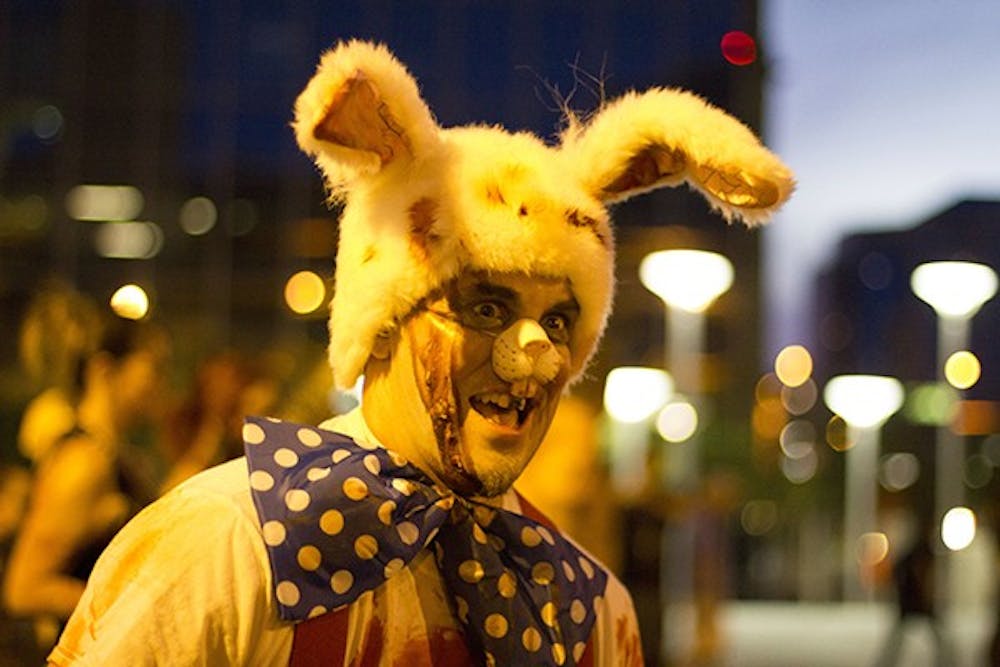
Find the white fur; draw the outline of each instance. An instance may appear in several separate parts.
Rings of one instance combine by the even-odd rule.
[[[300,146],[316,160],[333,195],[344,199],[330,326],[330,358],[337,386],[350,387],[363,370],[377,335],[395,326],[421,299],[466,268],[566,277],[582,311],[573,334],[573,375],[578,377],[593,353],[610,311],[614,282],[614,241],[606,205],[647,190],[689,181],[726,217],[761,223],[791,194],[792,175],[743,125],[688,93],[659,89],[627,95],[603,109],[585,126],[573,125],[563,138],[563,146],[549,146],[529,133],[512,134],[499,127],[474,126],[446,129],[438,127],[407,70],[383,47],[353,40],[325,54],[315,75],[297,101],[294,128]],[[383,106],[369,118],[376,127],[386,110],[402,130],[408,150],[394,152],[388,160],[379,153],[318,138],[313,134],[340,88],[359,73],[373,85]],[[631,158],[652,144],[685,155],[685,173],[621,192],[607,189],[626,169]],[[716,170],[737,175],[736,180],[754,193],[776,193],[766,206],[738,206],[719,198],[701,177]],[[434,241],[416,245],[411,237],[411,208],[419,201],[434,201],[434,216],[427,230]]]

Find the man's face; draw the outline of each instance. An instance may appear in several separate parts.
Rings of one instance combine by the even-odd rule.
[[[460,494],[494,496],[507,490],[528,463],[549,427],[570,371],[572,331],[580,309],[564,281],[521,274],[465,272],[415,311],[400,327],[385,374],[370,377],[376,391],[364,395],[369,425],[388,448],[395,449]],[[367,408],[370,397],[390,410]]]

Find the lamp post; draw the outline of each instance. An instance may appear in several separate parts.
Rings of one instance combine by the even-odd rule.
[[[998,285],[997,273],[990,267],[979,263],[956,261],[937,261],[918,265],[911,274],[911,288],[918,297],[932,307],[937,315],[937,333],[936,374],[939,382],[944,382],[944,367],[946,359],[954,352],[965,349],[968,345],[971,320],[981,307],[996,294]],[[949,510],[963,505],[964,493],[962,476],[965,457],[964,441],[945,423],[937,428],[935,440],[935,458],[934,519],[940,533],[942,522]],[[935,598],[941,612],[945,612],[949,601],[949,556],[944,554],[935,561]]]
[[[732,285],[733,269],[731,262],[721,254],[694,249],[672,249],[654,252],[643,258],[639,268],[639,277],[644,286],[661,299],[665,308],[665,365],[673,377],[678,391],[686,396],[697,411],[700,405],[701,375],[700,361],[705,327],[704,311]],[[694,646],[697,618],[694,602],[695,534],[693,518],[665,522],[660,561],[662,613],[661,652],[667,664],[677,664],[690,658]],[[662,458],[661,482],[668,492],[687,495],[695,491],[699,475],[699,437],[697,431],[683,444],[679,445]]]
[[[880,442],[880,430],[885,421],[901,407],[903,400],[903,388],[899,381],[891,377],[871,375],[840,375],[829,380],[824,389],[824,400],[830,410],[844,419],[848,426],[848,440],[854,444],[846,452],[843,554],[844,563],[843,594],[844,600],[858,600],[864,597],[857,565],[857,547],[862,536],[875,531],[877,506],[877,471]]]

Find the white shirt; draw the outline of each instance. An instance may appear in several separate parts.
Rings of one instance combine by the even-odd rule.
[[[84,593],[49,661],[56,665],[128,665],[211,666],[226,665],[281,666],[288,665],[295,625],[279,620],[265,545],[250,493],[246,458],[239,458],[203,472],[173,490],[141,512],[114,539],[96,565]],[[432,555],[426,550],[401,572],[351,604],[347,660],[361,649],[372,623],[392,629],[383,638],[381,664],[392,665],[395,656],[407,655],[411,667],[417,667],[429,628],[459,628],[449,610],[445,590]],[[595,665],[641,665],[638,631],[631,599],[619,581],[611,575],[592,636]],[[367,443],[378,444],[365,424],[359,409],[323,423],[322,427]],[[505,509],[520,511],[516,495],[511,490],[501,499]]]

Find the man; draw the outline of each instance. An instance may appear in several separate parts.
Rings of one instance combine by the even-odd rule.
[[[583,372],[606,324],[613,287],[613,240],[606,206],[636,193],[688,181],[727,217],[762,222],[788,197],[794,184],[788,170],[741,124],[689,94],[658,89],[611,103],[585,125],[572,117],[558,149],[533,137],[485,127],[439,128],[412,78],[384,47],[351,41],[329,52],[296,104],[295,132],[301,148],[314,156],[334,197],[344,200],[330,330],[330,358],[337,386],[350,387],[365,373],[362,407],[316,428],[251,417],[244,428],[247,456],[206,472],[171,492],[124,529],[102,558],[51,660],[54,664],[380,664],[441,665],[481,664],[640,665],[642,660],[632,603],[621,583],[534,510],[510,487],[536,451],[565,387]]]

